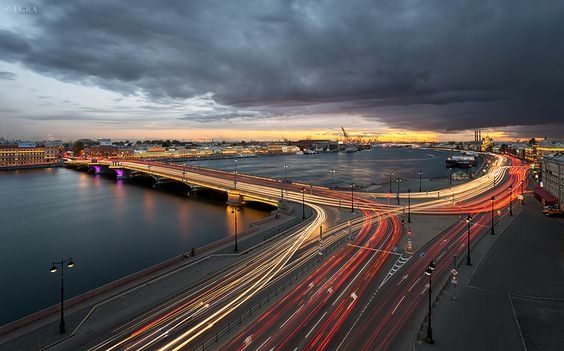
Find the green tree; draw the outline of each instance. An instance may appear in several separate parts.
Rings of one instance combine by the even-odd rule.
[[[75,156],[80,156],[82,151],[84,150],[84,143],[81,141],[75,141],[72,146],[72,150]]]

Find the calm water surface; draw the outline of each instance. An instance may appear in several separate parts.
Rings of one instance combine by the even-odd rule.
[[[335,185],[340,186],[347,186],[352,182],[360,186],[375,184],[387,184],[389,178],[386,172],[394,172],[393,180],[398,177],[404,179],[419,179],[418,170],[423,172],[422,178],[447,177],[448,171],[445,167],[445,159],[454,153],[445,151],[418,149],[388,148],[373,148],[375,149],[351,153],[323,153],[311,155],[293,155],[246,158],[202,161],[191,161],[186,164],[193,165],[200,164],[200,166],[225,170],[236,170],[240,173],[259,175],[279,179],[284,179],[284,165],[287,164],[286,175],[288,180],[327,186]],[[334,173],[329,171],[333,169]]]
[[[233,234],[233,218],[224,201],[183,197],[136,185],[62,168],[0,172],[0,260],[2,288],[0,288],[0,325],[59,302],[59,273],[53,274],[48,271],[53,261],[72,256],[76,264],[74,268],[65,270],[65,297],[74,296],[188,251],[193,247],[199,247]],[[268,216],[267,212],[245,207],[238,218],[240,230],[255,220]]]

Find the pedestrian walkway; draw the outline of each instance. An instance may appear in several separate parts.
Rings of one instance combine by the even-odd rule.
[[[432,316],[434,344],[430,345],[419,339],[414,342],[414,348],[420,351],[482,350],[561,350],[564,343],[564,223],[562,219],[548,218],[542,214],[540,204],[528,196],[524,205],[518,205],[515,217],[505,217],[503,221],[511,220],[506,230],[495,236],[485,236],[472,251],[473,266],[460,265],[455,302],[451,285],[443,291],[437,300]]]

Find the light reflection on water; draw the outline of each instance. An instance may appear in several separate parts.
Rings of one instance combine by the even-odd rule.
[[[0,172],[0,244],[0,267],[10,267],[1,271],[4,287],[9,281],[10,289],[0,289],[0,325],[58,302],[59,296],[59,278],[48,271],[52,261],[72,256],[76,263],[74,269],[65,272],[65,295],[69,297],[99,286],[200,246],[232,235],[232,217],[225,214],[227,206],[224,201],[201,199],[196,196],[188,198],[114,180],[62,168],[58,169],[42,169],[11,172]],[[255,220],[265,217],[269,213],[246,207],[238,216],[240,232]]]

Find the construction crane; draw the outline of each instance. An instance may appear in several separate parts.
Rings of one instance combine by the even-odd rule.
[[[345,127],[341,127],[343,133],[345,138],[345,142],[346,141],[348,142],[350,138],[350,137],[344,128]]]
[[[344,141],[346,146],[345,151],[345,152],[349,153],[350,152],[354,152],[358,151],[358,148],[357,147],[351,139],[350,135],[348,134],[344,128],[345,127],[341,127],[342,130],[344,135],[345,139]]]

